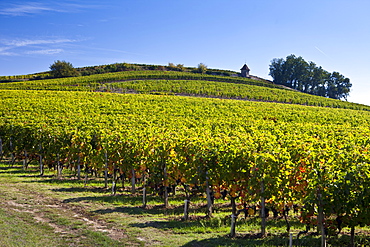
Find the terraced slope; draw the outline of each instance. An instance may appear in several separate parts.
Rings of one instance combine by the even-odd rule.
[[[15,90],[46,90],[69,91],[98,91],[109,92],[132,93],[183,95],[206,97],[214,97],[234,99],[275,102],[306,105],[362,110],[370,110],[369,106],[351,103],[302,93],[284,88],[267,82],[238,77],[222,76],[217,76],[202,74],[167,71],[128,71],[124,72],[111,73],[80,77],[67,78],[5,83],[0,83],[0,89]]]

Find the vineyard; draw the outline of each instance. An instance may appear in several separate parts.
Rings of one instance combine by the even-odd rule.
[[[186,95],[208,97],[215,97],[235,99],[275,102],[315,106],[338,108],[361,110],[370,110],[369,106],[305,94],[263,81],[258,81],[246,78],[211,75],[194,73],[167,71],[128,71],[124,72],[99,74],[88,76],[41,80],[0,83],[0,90],[42,90],[65,91],[83,91],[126,92],[180,95]]]
[[[101,178],[101,186],[108,189],[113,196],[129,185],[132,196],[140,197],[144,209],[159,202],[150,200],[154,194],[161,198],[163,208],[171,208],[171,198],[178,195],[184,200],[182,221],[198,221],[195,215],[204,214],[210,222],[213,218],[222,217],[228,220],[229,230],[223,233],[233,238],[238,236],[238,225],[242,218],[254,217],[260,219],[255,238],[268,236],[267,220],[278,218],[284,223],[286,238],[293,232],[297,242],[311,233],[318,233],[322,243],[335,244],[336,237],[347,232],[351,237],[348,243],[354,245],[356,231],[370,224],[370,192],[368,188],[370,184],[370,116],[369,107],[300,93],[271,84],[240,78],[173,72],[134,71],[70,78],[20,82],[0,83],[0,158],[12,165],[20,162],[25,170],[32,166],[37,167],[40,177],[50,170],[55,171],[55,178],[62,179],[64,173],[73,173],[76,179],[84,180],[86,187],[94,177]],[[216,208],[227,202],[226,213],[217,216]],[[192,210],[194,201],[204,204],[204,208],[198,212]],[[177,95],[198,96],[203,97],[186,97]]]

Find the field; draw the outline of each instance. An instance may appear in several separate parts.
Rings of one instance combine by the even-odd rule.
[[[325,240],[329,246],[368,245],[368,235],[370,194],[367,188],[370,182],[369,161],[370,112],[367,106],[307,95],[264,82],[247,79],[189,73],[149,71],[134,71],[70,78],[34,81],[0,83],[0,157],[4,162],[1,167],[1,196],[5,210],[0,211],[4,223],[1,229],[6,242],[12,242],[12,232],[19,232],[19,239],[28,245],[113,246],[117,245],[158,246],[279,246],[288,244],[290,234],[294,235],[293,243],[302,246],[318,246]]]

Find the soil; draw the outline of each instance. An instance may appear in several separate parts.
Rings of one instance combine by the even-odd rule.
[[[49,225],[54,231],[54,233],[63,234],[70,236],[74,236],[74,242],[78,242],[75,236],[78,238],[84,238],[83,234],[81,234],[81,228],[75,227],[77,225],[83,225],[85,229],[97,232],[102,232],[108,235],[111,239],[126,242],[127,238],[127,234],[121,229],[115,228],[113,225],[95,217],[86,211],[83,207],[69,204],[54,198],[48,197],[23,185],[9,187],[9,184],[0,183],[0,207],[6,211],[11,210],[15,212],[27,213],[37,222]],[[69,220],[73,224],[58,224],[57,220],[52,217],[57,214],[60,217]]]

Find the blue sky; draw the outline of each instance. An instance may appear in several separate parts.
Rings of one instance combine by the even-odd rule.
[[[247,62],[253,75],[268,78],[269,64],[273,58],[284,58],[291,54],[302,57],[307,61],[312,61],[329,72],[336,71],[351,79],[353,85],[348,101],[370,105],[370,13],[370,0],[313,0],[307,1],[285,0],[130,0],[92,1],[51,1],[35,0],[31,1],[0,1],[0,75],[10,75],[25,74],[46,71],[55,60],[64,60],[70,62],[76,67],[105,64],[120,62],[166,65],[170,62],[195,68],[201,62],[212,68],[237,71]]]

